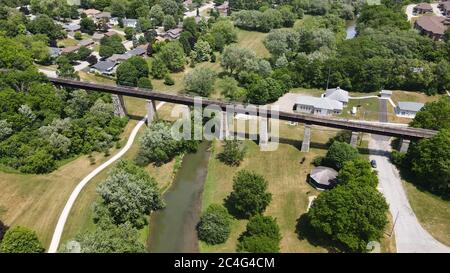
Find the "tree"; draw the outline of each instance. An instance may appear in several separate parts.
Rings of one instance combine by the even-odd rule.
[[[281,236],[279,228],[276,222],[275,218],[268,216],[257,215],[250,218],[249,222],[247,224],[246,231],[240,236],[237,248],[238,252],[265,253],[275,253],[279,252],[279,244],[281,240]]]
[[[34,20],[30,21],[30,22],[27,27],[27,28],[31,33],[36,34],[45,34],[50,40],[54,41],[58,39],[63,38],[65,35],[63,30],[61,26],[55,23],[49,16],[45,15],[40,15]]]
[[[183,30],[190,33],[192,36],[197,37],[198,37],[198,27],[196,22],[195,17],[188,17],[183,20]]]
[[[221,92],[222,95],[232,101],[238,101],[243,99],[245,95],[245,91],[244,89],[239,87],[238,83],[235,79],[231,77],[226,76],[220,80],[218,84],[218,87]]]
[[[378,184],[378,178],[376,172],[372,170],[370,163],[366,160],[362,159],[354,159],[356,160],[348,161],[344,162],[343,167],[340,169],[338,177],[337,177],[340,185],[343,185],[351,183],[360,183],[363,185],[367,185],[376,188]]]
[[[77,40],[82,40],[82,36],[81,32],[77,31],[76,33],[75,31],[74,38]]]
[[[171,15],[165,15],[163,19],[163,26],[165,31],[167,31],[176,27],[176,22],[173,16]]]
[[[156,56],[152,61],[151,70],[151,74],[154,78],[159,79],[165,78],[163,77],[168,74],[168,69],[165,63],[160,57]]]
[[[262,79],[258,81],[250,86],[247,95],[247,99],[252,103],[261,105],[278,100],[286,91],[284,86],[278,81],[274,79],[270,78],[265,78],[267,79]]]
[[[64,56],[62,56],[57,59],[57,66],[58,64],[57,72],[56,72],[59,77],[69,78],[74,79],[78,79],[78,74],[75,70],[73,66],[71,64],[68,58]]]
[[[195,44],[195,38],[191,33],[187,31],[183,31],[180,35],[179,41],[182,46],[184,51],[186,55],[191,55],[192,45]]]
[[[94,230],[76,236],[76,241],[80,243],[82,253],[141,253],[146,252],[145,247],[140,241],[138,230],[134,228],[128,223],[116,226],[111,224],[107,225],[107,224],[102,225]]]
[[[320,194],[314,202],[307,215],[309,223],[318,235],[323,236],[330,239],[336,243],[338,248],[345,251],[356,252],[365,252],[367,245],[370,241],[377,241],[382,237],[384,229],[387,223],[387,216],[388,206],[383,196],[374,188],[368,185],[350,183],[350,184],[336,187],[335,189]]]
[[[246,147],[244,146],[242,141],[236,140],[225,140],[224,145],[223,144],[224,149],[223,152],[218,155],[218,158],[223,162],[228,165],[233,166],[239,166],[242,161],[243,160],[246,153]]]
[[[162,7],[158,4],[155,5],[154,4],[150,10],[149,16],[153,22],[155,26],[159,26],[162,24],[164,17],[164,13]]]
[[[87,17],[86,18],[82,18],[80,22],[80,28],[81,32],[87,33],[90,35],[94,34],[95,31],[97,27],[95,23],[91,18]]]
[[[176,1],[172,0],[161,0],[160,3],[162,9],[164,13],[170,15],[175,16],[179,15],[180,11],[180,7]]]
[[[82,46],[82,48],[81,46],[77,52],[77,59],[80,60],[84,61],[89,57],[92,52],[90,49],[84,46]]]
[[[272,55],[273,59],[277,59],[284,55],[289,55],[293,53],[298,51],[299,47],[299,42],[300,38],[299,33],[291,30],[280,29],[276,29],[271,31],[266,37],[263,42],[265,46],[269,51]]]
[[[1,121],[0,119],[0,141],[5,139],[10,136],[13,132],[11,125],[6,119],[2,119]]]
[[[0,244],[0,253],[41,253],[45,250],[39,240],[35,232],[29,229],[24,227],[17,226],[8,230],[5,234]]]
[[[100,40],[100,44],[99,55],[102,57],[106,58],[111,56],[114,54],[122,54],[126,52],[126,50],[123,44],[122,43],[122,38],[118,35],[116,34],[110,37],[104,37]]]
[[[97,205],[96,209],[101,211],[96,215],[103,215],[102,206],[106,208],[107,212],[112,222],[117,225],[129,222],[134,227],[141,228],[147,223],[146,216],[152,211],[160,209],[164,207],[164,203],[161,197],[158,186],[155,180],[151,177],[141,168],[128,161],[120,161],[116,167],[109,173],[105,181],[97,187],[97,191],[102,198],[102,203]],[[102,217],[96,217],[98,222]]]
[[[208,42],[201,40],[195,44],[194,49],[195,55],[194,53],[195,58],[194,58],[197,62],[201,62],[208,61],[210,56],[212,52],[212,50]]]
[[[211,204],[202,215],[199,222],[197,226],[197,230],[199,239],[211,245],[220,244],[225,242],[228,238],[230,234],[231,230],[232,217],[224,207],[220,205],[216,204]]]
[[[215,72],[208,68],[195,68],[185,76],[184,81],[185,87],[187,91],[206,97],[210,95],[212,91],[215,82],[216,76]]]
[[[137,86],[138,75],[138,71],[132,63],[125,61],[119,65],[116,71],[117,79],[117,83],[118,85],[131,86]]]
[[[445,128],[450,130],[450,99],[444,97],[437,101],[425,104],[425,106],[418,112],[413,120],[410,124],[412,127],[429,129],[434,130],[439,130]]]
[[[329,149],[325,157],[325,163],[329,166],[338,170],[340,170],[343,166],[346,161],[351,161],[359,158],[358,150],[349,144],[337,141],[335,141],[329,148]]]
[[[184,51],[182,47],[179,42],[175,41],[168,43],[162,47],[160,51],[157,55],[159,56],[162,61],[163,59],[168,69],[172,72],[179,72],[183,70],[184,69],[185,61],[185,56]]]
[[[126,27],[124,30],[125,34],[125,38],[128,40],[131,40],[133,37],[135,33],[135,32],[134,28],[130,27]]]
[[[144,131],[144,133],[140,140],[140,149],[136,161],[138,164],[143,166],[152,163],[159,165],[170,161],[177,155],[183,151],[181,142],[174,139],[171,134],[171,128],[168,123],[158,122],[150,125],[150,127]]]
[[[263,213],[270,202],[272,198],[271,193],[266,192],[268,182],[264,178],[264,177],[253,172],[242,170],[233,177],[233,191],[227,199],[227,202],[235,213],[239,216],[245,217],[247,218],[257,214]]]
[[[173,86],[175,83],[172,77],[167,73],[164,77],[164,84],[169,86]]]
[[[232,22],[228,20],[218,20],[213,24],[211,28],[211,32],[213,35],[218,34],[220,34],[222,38],[223,37],[225,45],[226,44],[230,44],[237,41],[237,31],[234,26]]]
[[[144,78],[140,78],[137,83],[137,87],[141,88],[152,89],[153,89],[153,87],[152,83],[150,79],[146,77],[142,77]]]
[[[245,69],[247,63],[256,58],[256,54],[252,51],[246,48],[241,48],[234,45],[226,46],[222,56],[221,65],[232,74],[236,72],[237,74]]]
[[[415,179],[418,183],[436,194],[444,196],[450,196],[450,148],[450,129],[446,128],[442,128],[437,135],[429,139],[423,139],[415,143],[413,142],[410,146],[406,155],[407,166],[410,166],[412,172],[417,179]]]

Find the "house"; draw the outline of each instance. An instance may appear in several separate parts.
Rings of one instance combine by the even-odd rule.
[[[138,21],[135,19],[123,19],[123,26],[126,27],[136,28],[137,24]]]
[[[424,105],[423,103],[409,102],[398,102],[398,104],[395,109],[395,112],[397,116],[401,117],[410,118],[414,118],[417,113],[418,112],[419,112]]]
[[[63,27],[67,32],[72,33],[73,33],[80,30],[81,28],[81,26],[77,24],[64,24]]]
[[[445,32],[447,29],[449,21],[444,17],[442,16],[423,16],[418,18],[417,19],[414,24],[414,28],[418,30],[419,30],[422,35],[426,35],[435,40],[442,40]]]
[[[126,54],[130,55],[131,56],[141,56],[145,54],[146,53],[146,49],[143,47],[137,47],[125,53]]]
[[[349,100],[349,96],[348,91],[346,91],[342,89],[339,87],[331,89],[327,89],[325,95],[324,93],[324,97],[331,99],[333,99],[339,101],[343,104],[344,107],[347,106]]]
[[[56,58],[60,56],[61,52],[61,50],[59,48],[55,47],[49,47],[49,53],[51,58]]]
[[[109,12],[103,12],[99,13],[95,15],[94,16],[95,19],[97,20],[105,18],[106,19],[109,21],[111,17],[111,13]]]
[[[448,2],[442,2],[438,4],[438,8],[440,9],[444,16],[450,16],[450,1],[446,1]]]
[[[342,113],[343,108],[343,104],[337,100],[326,98],[320,98],[308,96],[299,96],[293,107],[293,111],[296,112],[308,113],[320,115],[327,115],[338,114]]]
[[[109,20],[109,24],[115,26],[119,24],[119,18],[117,17],[111,17]]]
[[[217,6],[216,9],[219,13],[220,16],[228,16],[229,10],[229,3],[230,2],[226,1],[221,5]]]
[[[111,75],[111,74],[115,73],[116,62],[108,61],[100,61],[91,67],[91,72],[98,72],[105,75]]]
[[[80,45],[75,45],[77,46],[70,46],[66,47],[61,50],[61,54],[68,54],[76,52],[80,49]]]
[[[95,33],[92,35],[92,39],[96,42],[99,42],[105,35],[101,33]]]
[[[312,185],[320,190],[328,189],[332,189],[333,188],[337,185],[338,181],[337,179],[338,173],[337,171],[331,168],[327,167],[320,166],[315,168],[311,171],[311,172],[308,177],[308,180]]]
[[[169,30],[164,34],[164,38],[172,40],[178,39],[179,38],[181,33],[184,30],[181,28],[174,28]]]
[[[86,9],[88,10],[84,10],[83,13],[87,15],[87,17],[94,17],[96,15],[101,13],[101,11],[94,9]]]
[[[413,13],[418,14],[433,13],[433,9],[431,5],[428,3],[421,3],[417,5],[413,8]]]
[[[88,47],[92,47],[90,46],[94,45],[94,40],[92,39],[87,39],[80,41],[79,44],[81,46]]]
[[[126,54],[113,54],[111,57],[107,58],[107,61],[119,63],[123,61],[127,60],[132,57],[131,55],[124,53]]]
[[[190,8],[191,8],[193,4],[193,0],[187,0],[183,2],[183,7],[184,5],[185,10],[190,10]]]
[[[111,31],[111,30],[107,32],[104,34],[104,36],[109,37],[110,37],[117,34],[115,31]]]
[[[380,92],[380,96],[381,98],[385,98],[389,99],[392,95],[392,91],[388,90],[383,90]]]

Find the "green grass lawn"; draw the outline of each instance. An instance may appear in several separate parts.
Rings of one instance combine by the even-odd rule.
[[[445,200],[431,193],[422,190],[418,188],[413,184],[405,181],[403,184],[406,190],[408,197],[408,199],[414,212],[419,220],[422,226],[436,239],[448,246],[450,246],[450,200]]]
[[[70,38],[66,38],[66,39],[59,40],[57,43],[57,46],[60,47],[65,47],[74,46],[78,45],[78,41],[75,40]]]
[[[340,116],[344,118],[352,119],[356,119],[369,120],[375,121],[379,119],[379,98],[371,98],[369,99],[359,99],[355,100],[355,99],[350,100],[347,106],[343,109],[343,113]],[[357,107],[357,113],[353,116],[350,112],[352,109],[352,107]]]
[[[254,51],[257,55],[261,57],[266,58],[270,57],[270,53],[269,52],[266,48],[263,43],[264,40],[267,35],[267,33],[263,33],[254,31],[248,31],[240,29],[237,29],[237,38],[238,36],[237,42],[238,46],[250,49]]]

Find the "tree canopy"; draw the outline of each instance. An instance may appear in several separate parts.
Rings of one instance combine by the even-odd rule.
[[[5,234],[0,244],[0,253],[41,253],[45,251],[35,232],[27,228],[19,226],[17,226],[9,229]]]

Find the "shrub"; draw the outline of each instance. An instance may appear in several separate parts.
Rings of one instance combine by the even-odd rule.
[[[35,232],[27,228],[18,226],[8,230],[5,234],[0,244],[0,252],[5,253],[39,253],[44,252],[45,249],[42,246]]]
[[[233,191],[228,198],[227,202],[231,207],[233,211],[238,215],[236,216],[250,217],[257,214],[263,213],[270,202],[272,198],[271,193],[266,192],[268,182],[264,178],[264,177],[253,172],[242,170],[237,173],[233,179]]]
[[[350,145],[351,144],[343,143],[345,142],[334,141],[332,145],[330,147],[325,157],[324,162],[327,165],[338,170],[342,168],[343,164],[347,161],[350,161],[358,158],[359,156],[358,150]]]
[[[322,165],[324,160],[324,157],[320,156],[317,156],[313,159],[312,164],[317,167]]]
[[[394,150],[391,152],[391,156],[390,159],[392,163],[398,167],[400,167],[402,166],[404,161],[406,157],[406,153],[402,153],[398,151]]]
[[[231,228],[231,223],[232,219],[227,210],[223,206],[215,204],[211,204],[207,209],[201,217],[199,222],[197,226],[197,230],[199,239],[211,245],[223,243],[227,240],[230,234]]]
[[[240,236],[238,244],[238,251],[244,251],[256,253],[270,253],[279,252],[279,243],[281,240],[281,236],[279,228],[276,222],[275,218],[268,216],[257,215],[252,217],[247,224],[246,231]]]
[[[169,74],[166,74],[164,77],[164,84],[169,86],[173,86],[175,83],[174,81]]]
[[[219,160],[220,160],[226,164],[232,166],[239,166],[243,159],[245,155],[246,151],[246,147],[245,147],[243,142],[238,140],[225,140],[224,144],[224,148],[223,152],[218,155]]]

